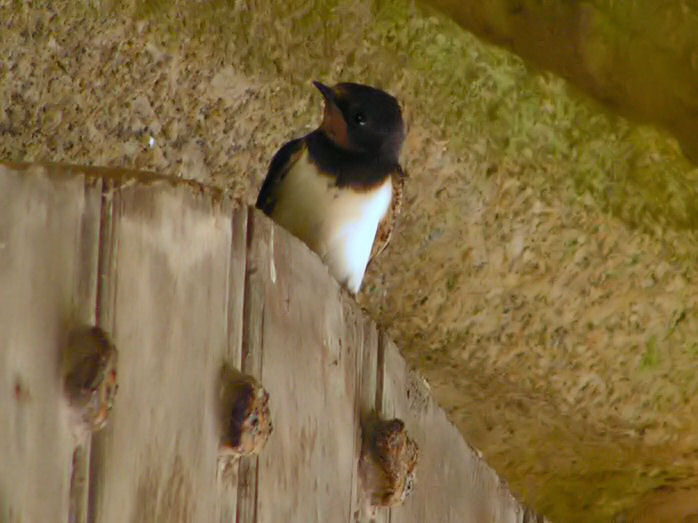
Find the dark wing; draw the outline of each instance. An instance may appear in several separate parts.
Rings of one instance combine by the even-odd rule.
[[[405,174],[398,165],[398,169],[391,174],[393,186],[391,204],[385,216],[379,225],[373,245],[371,255],[369,259],[369,265],[386,247],[390,241],[394,229],[402,206],[404,182]]]
[[[257,198],[256,207],[264,212],[265,214],[270,215],[276,202],[276,191],[280,183],[291,167],[297,160],[304,147],[305,143],[303,138],[299,138],[291,141],[282,146],[273,157],[269,167],[268,171]]]

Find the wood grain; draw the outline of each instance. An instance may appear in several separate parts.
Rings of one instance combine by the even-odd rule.
[[[43,167],[13,168],[0,165],[0,450],[0,521],[68,521],[69,513],[81,510],[84,499],[84,491],[71,498],[70,488],[73,456],[77,443],[70,430],[60,375],[60,353],[70,327],[94,321],[95,287],[97,268],[97,237],[99,218],[100,187],[98,182],[63,172],[49,173]]]
[[[426,384],[408,368],[396,348],[331,276],[316,254],[254,209],[237,207],[219,192],[196,184],[113,170],[66,167],[0,166],[0,448],[7,449],[0,463],[0,521],[141,522],[169,521],[262,523],[282,521],[330,522],[523,521],[524,513],[503,482],[465,442],[433,400]],[[119,389],[108,427],[79,446],[69,431],[57,361],[69,328],[77,323],[96,323],[110,334],[119,352]],[[366,507],[358,474],[362,421],[373,415],[402,418],[421,449],[415,494],[401,507],[378,511],[374,520]],[[218,458],[220,412],[217,407],[219,373],[224,363],[257,377],[268,390],[274,431],[260,457],[244,458],[221,474]]]
[[[311,522],[348,521],[350,516],[358,414],[354,401],[357,385],[359,353],[355,338],[346,334],[339,287],[315,254],[285,231],[272,224],[256,210],[248,267],[253,270],[265,298],[261,329],[264,385],[269,392],[275,430],[259,460],[257,522],[296,521]]]
[[[407,498],[404,505],[390,509],[390,523],[419,523],[430,521],[462,523],[491,521],[515,523],[521,521],[524,515],[523,509],[511,494],[506,485],[463,439],[455,427],[450,423],[445,414],[435,403],[424,380],[408,368],[397,347],[386,337],[383,341],[384,345],[383,388],[382,413],[385,418],[400,417],[405,423],[409,434],[420,447],[416,486],[413,495]]]
[[[149,184],[116,184],[110,196],[112,225],[109,271],[104,277],[109,283],[105,292],[103,317],[120,352],[120,387],[110,426],[95,439],[100,449],[94,454],[95,520],[99,522],[148,521],[213,521],[223,509],[217,497],[217,455],[219,428],[216,416],[217,381],[221,366],[228,356],[231,261],[231,207],[229,203],[188,187],[156,181]]]

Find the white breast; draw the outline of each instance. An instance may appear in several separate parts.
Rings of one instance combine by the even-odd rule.
[[[392,196],[392,184],[389,176],[382,185],[368,191],[355,190],[347,187],[338,188],[331,177],[319,175],[304,152],[282,182],[272,214],[273,219],[301,239],[324,260],[333,275],[351,291],[355,293],[359,291],[379,223],[387,212]]]

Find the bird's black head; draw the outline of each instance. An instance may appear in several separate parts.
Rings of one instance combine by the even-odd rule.
[[[399,104],[394,97],[381,90],[369,86],[353,83],[339,83],[333,87],[329,87],[319,82],[313,82],[325,98],[325,107],[324,118],[320,128],[336,145],[343,149],[377,155],[387,160],[397,162],[404,138],[404,125]]]

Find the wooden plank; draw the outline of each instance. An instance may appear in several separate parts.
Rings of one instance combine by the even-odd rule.
[[[270,234],[271,228],[269,224],[265,227],[260,227],[255,220],[254,211],[248,210],[247,239],[247,257],[245,261],[245,293],[243,318],[244,322],[241,361],[240,369],[245,373],[253,376],[263,383],[262,370],[262,359],[263,343],[262,332],[264,309],[264,281],[263,276],[250,261],[258,257],[268,255],[267,249],[269,245],[266,235]],[[242,523],[253,523],[257,521],[258,463],[258,456],[248,456],[240,458],[239,469],[237,509],[237,522]],[[256,229],[256,240],[252,244],[252,238]]]
[[[392,341],[384,337],[383,397],[382,408],[384,418],[399,417],[405,422],[408,432],[420,447],[420,454],[415,491],[402,506],[390,509],[390,523],[422,523],[426,521],[473,523],[488,521],[516,523],[523,520],[524,512],[522,508],[511,494],[506,485],[463,439],[461,435],[434,401],[425,382],[415,373],[409,370],[405,361]]]
[[[229,295],[228,302],[229,306],[228,315],[228,332],[229,336],[228,347],[228,359],[234,368],[240,369],[242,362],[242,345],[244,334],[244,307],[246,276],[247,244],[247,231],[248,211],[247,207],[240,205],[232,212],[232,226],[230,276]]]
[[[51,166],[51,177],[41,168],[23,168],[27,173],[0,167],[0,333],[5,350],[0,352],[0,385],[13,394],[0,396],[0,447],[10,450],[0,464],[0,521],[228,521],[251,522],[292,521],[366,521],[357,468],[361,446],[361,421],[375,410],[385,418],[401,417],[422,450],[415,493],[402,507],[379,511],[375,522],[470,521],[521,521],[529,519],[498,477],[465,442],[433,400],[426,385],[407,368],[398,351],[336,283],[318,257],[256,210],[236,209],[217,192],[199,186],[130,173]],[[70,433],[57,370],[60,347],[70,325],[96,322],[110,332],[119,350],[120,387],[109,427],[79,448]],[[217,461],[220,430],[216,403],[219,372],[224,361],[259,378],[268,390],[275,429],[261,457],[244,459],[222,476]],[[88,459],[91,447],[90,515],[87,511]]]
[[[0,521],[68,521],[70,514],[75,519],[84,508],[85,491],[70,493],[73,456],[76,443],[68,425],[68,413],[62,397],[61,378],[59,371],[60,352],[70,328],[82,323],[93,323],[95,311],[100,190],[100,181],[71,175],[59,168],[0,166],[0,348],[0,450]]]
[[[258,275],[264,298],[261,330],[263,383],[269,392],[274,431],[258,461],[257,522],[298,521],[309,522],[350,521],[351,501],[358,417],[354,399],[357,388],[359,353],[356,342],[346,335],[339,287],[316,255],[282,229],[273,225],[260,213],[255,210],[247,271]]]
[[[368,506],[362,488],[358,467],[361,451],[362,435],[362,427],[365,421],[370,419],[377,413],[378,373],[378,366],[379,332],[374,323],[367,318],[356,304],[344,299],[346,324],[350,326],[355,325],[359,339],[356,345],[360,347],[360,375],[357,381],[356,402],[356,407],[360,423],[355,428],[355,445],[353,478],[352,485],[352,522],[369,521],[371,515],[367,510]],[[375,523],[380,523],[381,519],[375,519]]]
[[[362,343],[360,388],[358,392],[358,399],[361,417],[362,420],[372,415],[370,414],[377,412],[380,406],[377,402],[380,385],[378,382],[379,356],[379,332],[374,322],[364,316],[362,311],[354,311],[354,316],[361,327]],[[352,307],[356,309],[359,307]]]
[[[202,190],[162,181],[117,186],[112,193],[110,260],[105,264],[102,323],[111,333],[120,353],[119,366],[120,386],[110,425],[93,442],[95,463],[92,480],[95,487],[94,517],[97,522],[148,521],[212,521],[218,519],[225,508],[218,499],[217,460],[220,429],[216,414],[217,382],[224,359],[230,356],[228,331],[231,281],[231,204]]]
[[[243,206],[238,206],[232,213],[231,261],[230,265],[228,311],[228,348],[226,356],[226,360],[232,368],[242,369],[242,345],[244,333],[244,308],[247,249],[247,223],[248,209]],[[219,467],[217,496],[221,506],[219,521],[225,523],[236,521],[237,515],[239,472],[239,462],[223,463]]]

